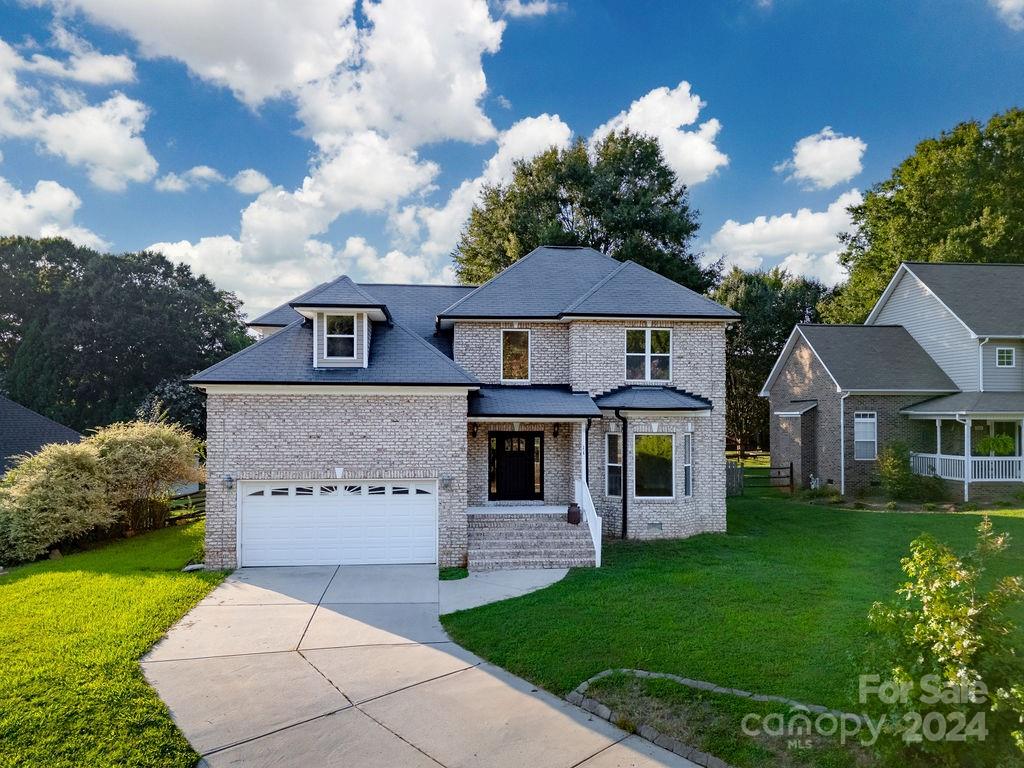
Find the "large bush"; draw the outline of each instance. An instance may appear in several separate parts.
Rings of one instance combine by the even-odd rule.
[[[995,534],[987,517],[978,527],[978,541],[973,551],[961,556],[930,536],[924,535],[912,542],[910,555],[901,561],[907,579],[889,604],[876,603],[868,614],[874,638],[869,662],[882,681],[896,684],[887,697],[880,694],[864,701],[875,714],[885,717],[885,728],[878,747],[887,764],[905,766],[1019,766],[1024,750],[1022,727],[1024,712],[1024,666],[1014,647],[1016,629],[1006,612],[1024,598],[1024,581],[1019,577],[1004,577],[985,592],[988,581],[983,578],[988,559],[1006,549],[1008,536]],[[902,689],[904,696],[891,695]]]
[[[95,446],[87,442],[76,444],[54,444],[43,447],[38,453],[20,458],[0,482],[0,561],[7,563],[31,560],[47,552],[53,545],[79,538],[95,529],[108,527],[115,523],[120,514],[108,501],[106,496],[107,480]]]
[[[879,453],[877,463],[878,471],[883,489],[890,499],[904,500],[941,501],[945,496],[945,485],[939,477],[917,475],[912,471],[910,451],[905,443],[893,442],[884,446]]]
[[[168,508],[167,502],[175,485],[202,481],[203,472],[196,462],[201,443],[181,426],[158,422],[135,421],[115,424],[99,430],[85,441],[96,449],[107,483],[106,492],[108,501],[122,512],[128,529],[135,532],[163,526]]]

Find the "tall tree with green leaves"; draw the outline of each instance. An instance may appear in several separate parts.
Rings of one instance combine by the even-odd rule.
[[[768,442],[769,416],[767,402],[759,393],[795,324],[819,321],[817,306],[830,293],[819,281],[791,275],[779,268],[766,272],[746,272],[734,266],[712,294],[712,298],[740,313],[743,321],[729,325],[726,334],[726,388],[727,435],[738,442],[741,452],[754,447],[765,447]]]
[[[665,161],[656,139],[625,131],[610,134],[589,150],[581,138],[564,150],[553,147],[529,160],[516,162],[510,183],[485,187],[468,220],[453,255],[460,281],[471,284],[484,282],[540,245],[588,245],[620,260],[632,260],[697,291],[706,292],[717,280],[718,266],[703,267],[690,246],[699,226],[697,212],[690,207],[687,190]]]
[[[251,344],[236,297],[218,289],[204,276],[193,274],[188,266],[174,264],[160,254],[147,252],[112,255],[72,247],[67,241],[53,240],[34,244],[8,239],[0,241],[0,263],[5,259],[5,248],[64,253],[72,264],[62,272],[59,282],[38,281],[39,287],[19,304],[0,307],[0,315],[16,317],[15,350],[5,368],[6,388],[13,399],[52,418],[80,430],[131,418],[148,393],[164,380],[190,375]]]
[[[1012,109],[991,118],[985,125],[975,121],[965,122],[936,138],[919,142],[913,155],[898,165],[888,179],[874,186],[852,210],[854,228],[845,238],[845,249],[839,258],[850,274],[848,281],[822,311],[829,322],[863,322],[901,261],[953,262],[1024,262],[1024,110]]]

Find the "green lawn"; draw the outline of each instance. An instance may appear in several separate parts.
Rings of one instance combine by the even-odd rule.
[[[636,668],[674,673],[732,687],[845,709],[854,705],[858,675],[863,671],[860,661],[867,629],[866,614],[873,601],[890,598],[901,576],[899,562],[912,539],[925,530],[960,549],[972,545],[978,514],[892,514],[847,510],[797,503],[783,496],[748,496],[729,500],[728,535],[702,535],[683,541],[606,543],[602,569],[578,569],[548,589],[508,601],[446,616],[441,620],[455,640],[476,653],[560,695],[596,673],[609,668]],[[992,575],[1024,573],[1024,519],[995,517],[995,528],[1012,533],[1011,549],[992,569]]]
[[[154,691],[146,683],[136,662],[158,638],[223,578],[219,573],[180,573],[201,544],[204,528],[200,522],[122,541],[91,551],[20,567],[0,577],[0,766],[75,766],[192,766],[198,758],[174,725]]]

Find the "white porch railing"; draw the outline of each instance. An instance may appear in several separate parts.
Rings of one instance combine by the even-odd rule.
[[[1021,456],[991,457],[971,457],[971,480],[978,482],[1011,482],[1024,480],[1024,463]],[[921,453],[911,453],[911,463],[914,474],[927,475],[935,475],[944,479],[961,481],[965,479],[965,458],[961,456]]]
[[[576,501],[580,508],[589,528],[594,548],[595,566],[601,567],[602,529],[601,518],[597,515],[595,506],[586,481],[578,478],[575,481],[575,489]]]

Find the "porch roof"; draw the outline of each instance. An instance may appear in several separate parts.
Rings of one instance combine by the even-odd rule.
[[[473,417],[494,417],[498,416],[546,418],[581,418],[600,417],[601,413],[587,392],[573,392],[568,386],[552,385],[481,386],[478,391],[471,393],[468,405],[468,416]]]
[[[632,386],[623,386],[595,398],[598,407],[604,409],[674,411],[700,411],[712,409],[712,403],[706,399],[675,388],[664,386],[636,385]]]
[[[959,414],[1004,415],[1024,416],[1024,392],[978,392],[963,392],[936,398],[902,409],[901,413],[911,417],[923,417],[946,416]]]

